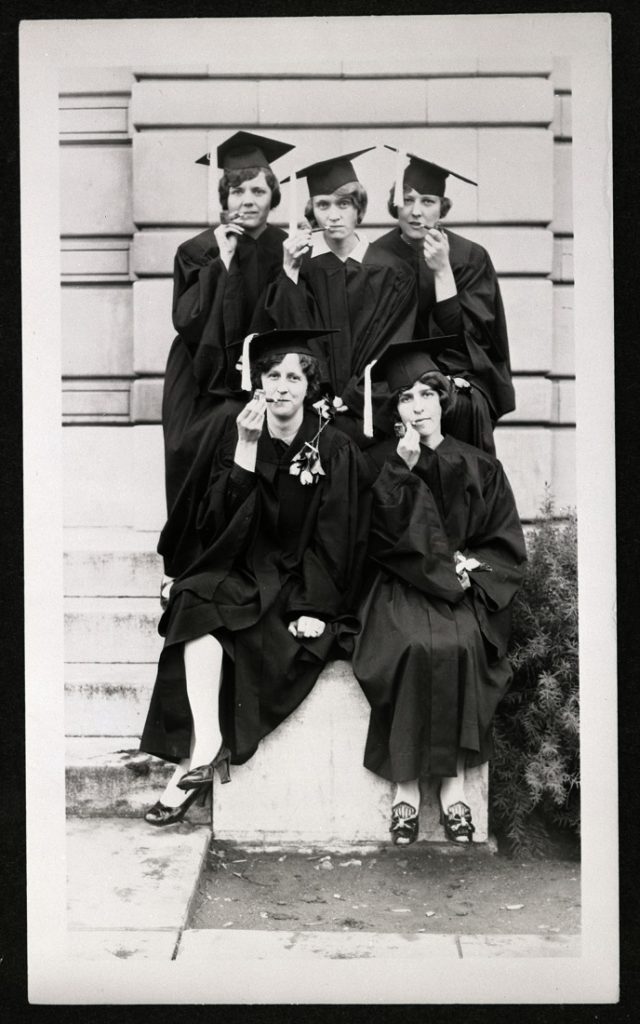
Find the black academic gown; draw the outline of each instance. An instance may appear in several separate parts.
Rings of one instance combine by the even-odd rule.
[[[255,473],[241,469],[233,461],[237,437],[236,429],[228,432],[218,450],[209,489],[200,504],[198,525],[202,538],[202,554],[174,584],[159,629],[165,640],[140,749],[175,763],[190,753],[191,720],[184,676],[183,642],[212,633],[224,647],[223,676],[219,708],[222,733],[236,763],[243,763],[253,754],[260,740],[295,710],[311,690],[324,664],[358,628],[353,613],[358,572],[357,562],[364,545],[361,519],[358,514],[359,452],[346,436],[329,425],[320,437],[320,460],[325,473],[316,484],[302,486],[299,477],[289,474],[291,459],[318,430],[318,416],[308,411],[298,434],[289,447],[269,436],[266,425],[259,441]],[[301,615],[315,616],[328,624],[321,638],[295,640],[286,626]]]
[[[468,766],[485,762],[491,755],[491,722],[498,703],[509,685],[511,672],[506,652],[510,629],[510,604],[520,585],[526,555],[523,534],[510,487],[500,463],[489,454],[446,436],[434,452],[423,446],[417,466],[410,471],[389,440],[371,452],[380,470],[373,487],[370,556],[378,571],[360,611],[362,630],[355,640],[354,671],[372,708],[364,758],[366,768],[395,783],[430,775],[455,776],[458,747],[464,749]],[[458,550],[491,568],[470,571],[471,588],[463,590],[455,572],[454,552]]]
[[[454,391],[452,404],[443,421],[443,427],[448,434],[495,454],[493,427],[496,420],[515,408],[515,395],[512,381],[507,330],[503,304],[496,273],[488,254],[483,247],[447,229],[445,233],[449,242],[451,266],[458,294],[440,302],[436,301],[434,276],[422,256],[422,242],[415,245],[404,242],[399,228],[395,228],[372,243],[372,250],[392,254],[411,267],[418,283],[418,308],[413,337],[417,338],[456,333],[464,339],[463,350],[448,349],[438,355],[435,361],[446,375],[462,377],[472,386]]]
[[[239,394],[240,377],[234,367],[241,353],[245,334],[270,327],[270,322],[260,320],[261,299],[268,283],[276,277],[282,266],[282,242],[287,235],[269,224],[258,238],[240,237],[228,270],[220,257],[212,229],[207,229],[181,245],[177,250],[174,266],[173,323],[177,333],[168,357],[163,391],[162,414],[165,449],[165,474],[167,509],[170,513],[192,466],[205,425],[210,431],[212,415],[218,419],[221,434],[226,427],[228,415],[236,415],[244,401]]]
[[[381,355],[390,344],[411,338],[416,311],[416,293],[415,280],[410,268],[393,254],[368,246],[361,263],[349,258],[344,262],[331,252],[303,258],[297,285],[282,271],[276,282],[269,287],[265,306],[274,326],[336,329],[338,333],[311,343],[323,366],[325,379],[334,395],[341,397],[350,412],[338,414],[335,425],[350,435],[361,448],[371,444],[362,431],[363,407],[363,374],[367,363]],[[373,384],[374,418],[390,396],[386,385]]]

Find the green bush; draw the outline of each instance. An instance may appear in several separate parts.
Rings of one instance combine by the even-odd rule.
[[[568,512],[562,521],[554,518],[553,500],[547,496],[527,541],[529,559],[523,588],[514,602],[510,657],[514,671],[513,685],[498,709],[495,721],[495,753],[490,766],[490,800],[492,829],[503,838],[514,854],[544,855],[560,833],[578,839],[580,823],[579,779],[579,687],[578,660],[577,527],[575,512]]]

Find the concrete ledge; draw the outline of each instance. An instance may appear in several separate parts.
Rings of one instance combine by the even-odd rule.
[[[66,551],[64,557],[64,575],[65,597],[122,597],[127,596],[157,598],[162,574],[162,558],[153,550],[123,551],[106,549],[101,551]],[[158,601],[157,607],[159,615],[160,606]]]
[[[192,958],[194,962],[214,962],[218,958],[263,960],[272,958],[301,959],[387,959],[442,958],[458,960],[460,956],[455,935],[434,934],[430,935],[383,933],[362,933],[307,931],[303,932],[187,929],[182,935],[176,960],[184,962]]]
[[[370,709],[348,662],[340,661],[327,665],[311,693],[294,714],[264,740],[254,757],[244,766],[231,768],[232,784],[223,786],[214,783],[213,825],[216,840],[234,842],[247,849],[273,849],[290,846],[342,850],[387,843],[392,785],[363,768],[362,762]],[[484,766],[472,770],[466,787],[479,843],[487,843],[488,770]],[[439,821],[439,807],[435,783],[423,784],[420,841],[441,843],[444,837]]]
[[[580,957],[580,937],[576,935],[490,935],[362,933],[308,931],[304,932],[186,929],[182,935],[177,956],[178,962],[215,963],[217,959],[278,960],[361,959],[402,960],[421,959],[425,964],[434,959],[460,959],[486,957]]]
[[[141,734],[148,709],[156,674],[156,663],[125,664],[93,663],[73,663],[65,665],[65,734],[69,737],[116,737]]]

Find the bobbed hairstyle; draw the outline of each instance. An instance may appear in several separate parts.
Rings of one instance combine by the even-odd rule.
[[[281,197],[279,182],[273,172],[269,167],[252,166],[225,170],[218,183],[218,189],[221,209],[226,211],[228,207],[228,198],[230,189],[256,177],[263,171],[267,184],[271,191],[271,199],[270,208],[274,209],[279,205]]]
[[[398,215],[397,207],[394,202],[394,196],[395,186],[391,186],[387,203],[387,208],[391,216],[395,219],[397,219]],[[440,201],[440,217],[443,218],[447,216],[452,206],[452,200],[446,196],[437,197]]]
[[[301,368],[307,380],[307,393],[305,397],[305,404],[311,404],[319,398],[322,392],[320,367],[317,358],[300,352],[298,356]],[[251,367],[251,380],[253,389],[262,387],[261,377],[283,361],[285,355],[278,353],[273,353],[255,361]]]
[[[442,412],[445,413],[449,408],[451,401],[451,385],[447,377],[438,371],[427,371],[418,377],[414,384],[419,382],[428,386],[438,393]],[[392,399],[393,403],[396,408],[400,397],[409,388],[401,388],[393,392]]]
[[[356,209],[358,214],[357,222],[358,226],[362,221],[366,212],[368,201],[367,193],[363,185],[357,181],[346,183],[335,190],[331,195],[349,198]],[[318,227],[313,210],[313,201],[315,197],[310,197],[307,201],[304,212],[307,220],[313,228]]]

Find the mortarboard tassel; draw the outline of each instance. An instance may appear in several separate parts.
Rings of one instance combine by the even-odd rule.
[[[396,153],[395,183],[394,188],[394,195],[393,202],[396,208],[401,208],[404,204],[404,172],[407,159],[407,155],[398,149]]]
[[[257,331],[246,336],[243,341],[242,358],[241,385],[241,389],[250,393],[251,389],[250,357],[249,352],[251,340],[257,336]]]
[[[297,229],[297,176],[295,170],[290,176],[289,205],[289,225],[288,230],[289,238],[292,238]]]
[[[214,136],[213,132],[207,132],[207,140],[208,154],[209,158],[207,180],[207,224],[213,224],[216,218],[217,210],[218,192],[217,185],[218,173],[217,162],[215,157]]]
[[[365,436],[372,438],[373,434],[372,394],[371,377],[371,371],[377,360],[375,359],[366,366],[364,372],[364,418],[363,428]]]

